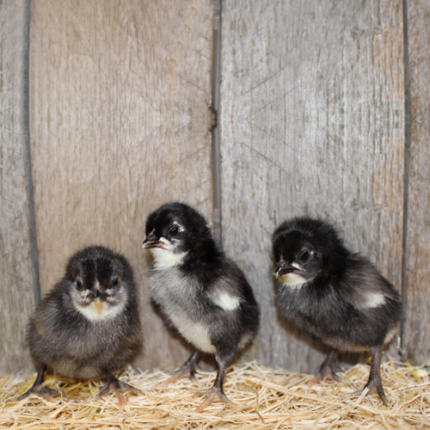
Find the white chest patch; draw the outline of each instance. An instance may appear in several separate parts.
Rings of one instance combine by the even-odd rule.
[[[363,303],[362,308],[373,308],[381,306],[385,304],[385,297],[382,293],[378,292],[366,292],[363,296]]]
[[[177,314],[179,313],[174,313],[169,315],[173,323],[180,333],[191,343],[198,349],[204,352],[209,353],[215,353],[216,350],[210,339],[208,330],[207,326],[201,323],[195,322],[191,320],[187,317],[185,313]]]
[[[288,273],[280,277],[283,286],[294,289],[298,289],[302,287],[304,285],[310,281],[301,276],[295,273]]]
[[[211,297],[214,303],[223,309],[229,311],[233,310],[239,307],[240,303],[240,301],[239,297],[235,296],[232,295],[224,291],[220,291],[222,292],[217,292]]]
[[[167,249],[153,248],[151,251],[154,258],[154,270],[165,270],[179,265],[183,263],[184,259],[188,252],[174,253]]]
[[[122,312],[124,308],[123,304],[112,306],[108,303],[102,302],[97,303],[93,301],[88,306],[83,306],[75,302],[74,303],[75,309],[85,316],[89,320],[95,322],[111,319],[115,317]]]
[[[149,285],[152,298],[159,304],[172,323],[185,339],[195,346],[199,350],[210,353],[215,353],[215,348],[210,339],[208,326],[202,321],[197,322],[192,316],[195,311],[192,300],[196,290],[196,286],[191,278],[183,276],[177,267],[169,270],[158,270],[154,267],[149,278]]]

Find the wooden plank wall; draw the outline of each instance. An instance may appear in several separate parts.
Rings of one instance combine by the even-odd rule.
[[[271,236],[276,226],[288,217],[304,214],[325,217],[337,224],[354,250],[368,254],[386,276],[399,288],[401,281],[403,215],[404,133],[404,94],[402,8],[401,2],[374,1],[370,2],[317,2],[310,0],[272,1],[226,0],[223,4],[221,112],[222,192],[223,237],[225,248],[244,268],[263,308],[258,357],[261,362],[296,370],[315,371],[323,358],[321,345],[292,327],[285,327],[278,322],[274,302],[273,263],[271,259]]]
[[[407,0],[408,56],[410,107],[410,141],[408,171],[409,177],[408,214],[406,252],[406,318],[404,342],[405,358],[418,363],[427,363],[430,358],[430,302],[429,298],[430,286],[430,149],[429,141],[430,135],[430,34],[429,30],[430,16],[430,2],[417,2]]]
[[[323,358],[324,348],[308,336],[278,322],[274,302],[270,238],[275,226],[288,217],[303,214],[325,217],[339,225],[352,249],[368,254],[386,276],[400,288],[402,281],[402,257],[405,261],[406,320],[404,341],[405,357],[421,364],[429,360],[429,218],[430,153],[427,142],[430,133],[429,8],[425,3],[407,0],[407,38],[403,33],[403,2],[381,0],[344,2],[303,0],[222,0],[222,76],[218,125],[221,139],[222,227],[224,249],[242,266],[262,306],[262,325],[255,346],[245,355],[263,363],[298,370],[314,371]],[[135,364],[143,368],[176,366],[185,359],[190,348],[169,332],[149,300],[146,279],[148,264],[141,249],[146,215],[167,200],[182,200],[196,207],[211,221],[212,209],[210,154],[211,61],[213,4],[211,0],[120,0],[111,2],[74,0],[38,0],[31,3],[31,23],[28,35],[29,0],[0,0],[0,268],[3,278],[0,287],[0,372],[32,369],[24,340],[24,328],[37,296],[39,268],[42,295],[61,277],[69,255],[84,245],[103,244],[123,252],[133,264],[141,290],[141,311],[145,334],[144,354]],[[28,89],[26,61],[30,41]],[[34,188],[35,216],[32,210],[32,183]],[[28,122],[26,100],[31,102]],[[404,220],[409,234],[403,238]]]
[[[210,1],[193,0],[178,2],[174,0],[151,1],[130,0],[114,1],[39,0],[32,3],[31,17],[30,80],[31,121],[30,128],[41,288],[45,294],[62,275],[68,257],[79,248],[91,244],[102,244],[123,252],[130,260],[141,288],[141,310],[145,339],[143,357],[136,363],[143,368],[175,366],[187,357],[188,350],[168,333],[161,318],[155,313],[150,302],[146,283],[147,263],[141,245],[145,235],[144,224],[148,213],[167,201],[182,200],[196,207],[209,218],[211,213],[210,152],[211,145],[209,108],[210,92],[212,13]]]
[[[1,276],[0,291],[0,369],[2,373],[26,371],[31,368],[31,363],[25,344],[25,331],[28,319],[38,294],[37,267],[34,221],[34,211],[32,207],[30,162],[28,124],[28,93],[27,89],[28,77],[28,41],[29,19],[29,0],[0,1],[0,270]]]

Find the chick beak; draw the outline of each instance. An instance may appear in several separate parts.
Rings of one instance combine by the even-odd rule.
[[[278,263],[275,270],[274,275],[277,277],[279,277],[285,274],[293,272],[296,268],[294,266],[290,265],[281,257],[281,259]]]
[[[104,300],[102,300],[103,290],[103,286],[102,288],[97,280],[96,282],[92,289],[93,290],[95,294],[94,305],[97,312],[100,316],[102,314],[104,306]]]
[[[142,248],[147,249],[156,248],[161,246],[160,242],[156,235],[151,232],[147,237],[142,244]]]

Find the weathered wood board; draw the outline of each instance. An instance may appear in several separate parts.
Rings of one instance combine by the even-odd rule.
[[[405,278],[406,292],[406,321],[404,343],[406,358],[421,364],[430,361],[430,198],[430,148],[429,144],[430,128],[430,34],[429,30],[430,16],[430,2],[407,1],[409,60],[408,64],[410,97],[410,155],[409,162],[408,213],[406,251],[406,274]]]
[[[149,299],[146,278],[148,265],[141,244],[144,238],[144,225],[148,213],[166,201],[181,200],[194,206],[210,219],[211,213],[210,152],[211,138],[209,129],[212,11],[210,0],[114,1],[39,0],[32,3],[30,43],[30,130],[41,288],[45,294],[62,275],[68,257],[79,248],[92,244],[102,244],[124,253],[130,260],[141,288],[141,312],[144,329],[144,355],[136,364],[145,368],[175,366],[180,364],[189,353],[180,342],[169,334],[160,316],[154,312]]]
[[[308,1],[297,0],[281,1],[225,0],[223,4],[221,112],[222,198],[223,241],[226,252],[239,262],[257,293],[262,310],[258,357],[261,362],[291,369],[315,371],[323,358],[321,345],[291,327],[285,328],[278,322],[274,302],[273,263],[271,257],[271,236],[276,226],[286,218],[304,214],[326,218],[336,223],[353,249],[366,254],[395,285],[400,288],[403,228],[404,120],[403,19],[401,2],[377,1],[368,2]]]
[[[1,275],[0,290],[0,369],[1,373],[28,371],[32,366],[25,344],[25,330],[29,316],[34,306],[38,288],[34,217],[32,207],[28,126],[27,86],[28,80],[28,50],[29,0],[5,0],[0,3],[0,271]]]

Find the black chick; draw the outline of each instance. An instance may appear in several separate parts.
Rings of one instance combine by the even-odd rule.
[[[60,394],[60,392],[50,389],[44,385],[44,371],[50,370],[68,377],[79,379],[95,378],[105,375],[108,382],[100,391],[98,397],[116,390],[121,407],[125,403],[121,387],[140,394],[140,390],[118,380],[111,372],[128,364],[139,350],[142,336],[139,316],[137,291],[131,266],[125,257],[101,246],[92,246],[81,250],[74,254],[68,262],[65,275],[38,305],[30,320],[27,336],[30,351],[38,373],[33,386],[18,399],[20,400],[35,392],[43,395]]]
[[[345,246],[332,226],[321,220],[302,217],[289,220],[280,225],[273,234],[272,240],[274,257],[277,264],[275,274],[280,284],[276,302],[279,313],[298,327],[308,332],[333,349],[321,366],[315,383],[325,377],[337,378],[334,372],[334,365],[339,351],[356,351],[371,350],[372,360],[369,379],[364,388],[377,392],[383,403],[388,404],[382,385],[380,373],[380,364],[383,346],[394,337],[401,314],[401,305],[398,292],[394,288],[367,259],[360,255],[351,253]]]
[[[146,224],[146,237],[142,247],[150,250],[154,260],[149,273],[149,285],[153,300],[159,305],[165,317],[196,349],[179,373],[194,376],[200,351],[214,355],[219,367],[214,386],[205,393],[206,399],[196,411],[201,412],[217,397],[226,403],[231,403],[224,393],[223,388],[227,367],[237,351],[253,338],[259,323],[259,308],[252,291],[243,273],[233,261],[225,257],[216,245],[205,220],[197,211],[187,205],[175,202],[166,204],[149,215]]]

